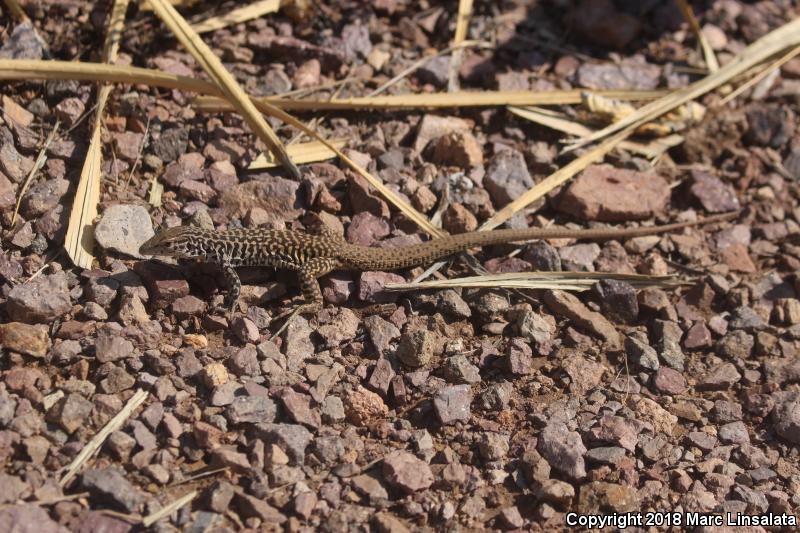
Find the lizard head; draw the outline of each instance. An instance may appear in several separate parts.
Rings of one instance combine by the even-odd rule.
[[[147,256],[164,256],[180,258],[193,258],[198,256],[196,242],[198,238],[197,229],[187,226],[177,226],[162,230],[154,236],[142,244],[139,249],[139,254]]]

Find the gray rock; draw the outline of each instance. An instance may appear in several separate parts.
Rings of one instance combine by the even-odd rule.
[[[513,149],[499,151],[489,162],[484,179],[484,185],[496,206],[504,206],[521,195],[535,184],[529,172],[523,154]]]
[[[460,421],[465,422],[469,421],[471,414],[470,406],[472,398],[471,389],[469,385],[457,385],[444,388],[435,396],[433,402],[435,412],[442,425],[450,425]]]
[[[586,477],[584,457],[587,451],[578,433],[569,430],[563,422],[552,422],[546,426],[541,433],[538,441],[537,450],[545,458],[552,468],[571,479],[578,480]]]
[[[154,232],[151,219],[146,208],[140,205],[124,204],[116,204],[106,209],[100,221],[95,228],[95,239],[102,248],[126,254],[133,257],[142,258],[143,256],[139,254],[139,247],[146,241],[154,236]]]
[[[269,443],[276,444],[286,451],[290,458],[298,464],[303,465],[305,458],[305,449],[311,440],[312,436],[311,432],[301,425],[295,424],[269,423],[260,423],[255,426],[258,434]]]
[[[62,271],[51,275],[40,276],[28,283],[16,285],[8,294],[7,309],[9,317],[13,320],[26,323],[47,323],[66,314],[72,308],[66,274]]]
[[[91,493],[94,497],[111,503],[127,512],[135,512],[145,499],[135,486],[130,483],[122,472],[115,467],[110,467],[103,469],[89,469],[82,476],[82,487]]]

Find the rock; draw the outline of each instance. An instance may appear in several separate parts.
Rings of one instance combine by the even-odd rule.
[[[378,354],[382,355],[390,350],[392,341],[400,337],[400,330],[393,324],[376,315],[370,315],[363,320],[363,324],[367,330],[370,339]]]
[[[450,203],[442,216],[442,227],[451,234],[457,234],[475,231],[478,226],[478,221],[474,214],[460,203]]]
[[[598,244],[594,243],[583,243],[574,245],[561,247],[558,251],[560,258],[560,262],[565,270],[582,272],[583,271],[595,272],[594,263],[600,254],[601,250]]]
[[[607,89],[636,90],[652,90],[657,87],[661,79],[661,70],[659,66],[646,63],[642,60],[631,59],[624,60],[618,64],[585,62],[580,65],[576,73],[574,82],[577,86],[597,90]]]
[[[415,74],[421,83],[434,85],[441,88],[447,85],[448,79],[448,74],[450,66],[450,57],[446,55],[438,55],[431,58],[425,63],[419,67]]]
[[[246,343],[257,343],[260,339],[260,335],[259,330],[255,323],[251,320],[249,318],[237,316],[232,320],[231,327],[232,331],[241,342]]]
[[[368,212],[361,212],[354,215],[346,231],[346,238],[349,243],[365,246],[369,246],[390,234],[391,230],[387,221]]]
[[[192,295],[186,295],[178,298],[172,302],[171,307],[172,313],[180,320],[195,316],[203,315],[206,311],[207,305],[204,301]]]
[[[654,432],[662,432],[670,436],[677,422],[677,417],[664,409],[656,402],[648,398],[642,398],[636,403],[635,408],[639,418],[643,421],[649,421],[653,426]]]
[[[370,40],[370,32],[368,26],[361,23],[347,24],[341,29],[341,36],[344,46],[344,53],[349,62],[359,58],[366,58],[372,50],[372,44]]]
[[[671,368],[661,367],[656,373],[653,379],[653,383],[656,389],[662,392],[673,395],[683,394],[687,387],[686,381],[681,373]]]
[[[189,130],[180,126],[162,130],[160,135],[153,140],[151,147],[153,154],[166,164],[176,160],[186,152],[188,146]]]
[[[724,390],[730,388],[741,379],[741,375],[732,363],[721,363],[711,369],[697,385],[698,389],[705,390]]]
[[[50,345],[50,340],[46,326],[25,324],[20,322],[8,322],[10,323],[0,324],[0,345],[5,349],[31,356],[41,358],[45,356]]]
[[[535,371],[532,350],[529,344],[520,338],[514,338],[507,344],[506,355],[506,362],[509,372],[515,375],[520,376],[529,375]]]
[[[608,509],[618,513],[622,513],[634,511],[640,504],[635,490],[630,487],[620,484],[597,481],[581,486],[577,507],[583,513],[597,513],[602,509]]]
[[[144,496],[126,478],[116,467],[109,467],[104,469],[95,468],[85,471],[82,476],[82,487],[99,500],[106,501],[127,512],[131,513],[137,511],[139,507],[145,500]]]
[[[9,316],[12,320],[27,323],[48,323],[66,314],[71,308],[71,302],[66,275],[63,271],[54,274],[39,276],[29,283],[17,285],[8,293],[7,310]]]
[[[15,505],[5,506],[0,512],[0,530],[3,531],[17,533],[69,533],[70,530],[51,519],[47,511],[41,507],[31,503],[24,503]],[[16,26],[15,31],[21,26],[30,23],[24,23]],[[0,52],[1,57],[3,52],[8,45],[6,45]]]
[[[133,387],[136,381],[134,377],[129,374],[121,367],[116,366],[111,369],[106,377],[100,381],[99,386],[101,391],[107,394],[115,394]]]
[[[257,174],[252,181],[235,185],[222,193],[219,198],[219,204],[230,217],[242,217],[251,209],[257,207],[264,209],[270,216],[270,221],[283,222],[295,219],[302,214],[302,195],[299,183],[283,178],[262,174]]]
[[[617,445],[631,452],[634,452],[639,440],[639,433],[644,429],[645,425],[637,420],[613,415],[604,415],[600,420],[599,424],[591,429],[590,434],[593,441]]]
[[[695,200],[707,211],[713,213],[718,213],[732,211],[740,209],[741,205],[732,186],[724,183],[717,177],[709,173],[698,170],[692,170],[691,175],[692,183],[689,190],[690,196]]]
[[[756,272],[757,268],[750,257],[746,246],[742,244],[733,244],[724,248],[720,253],[720,258],[724,264],[728,266],[732,270],[739,272],[750,273]]]
[[[800,444],[800,399],[795,398],[784,402],[778,403],[772,413],[772,420],[774,424],[774,429],[777,434],[783,438],[795,444]]]
[[[116,156],[124,161],[131,163],[135,162],[139,157],[142,150],[145,139],[144,134],[131,131],[124,131],[120,132],[112,132],[111,134]]]
[[[47,413],[47,420],[57,424],[69,434],[73,433],[79,428],[84,425],[85,421],[92,411],[94,405],[79,394],[71,393],[66,396],[56,403]]]
[[[563,422],[550,422],[542,431],[539,437],[537,449],[541,455],[545,458],[552,468],[571,479],[578,480],[586,477],[585,461],[583,457],[587,451],[578,433],[570,431]]]
[[[468,169],[473,167],[482,166],[484,161],[481,147],[473,135],[469,132],[454,132],[442,136],[434,140],[432,143],[431,161],[436,164],[444,166],[453,166]]]
[[[311,407],[312,400],[310,396],[298,393],[290,389],[285,389],[280,396],[286,413],[292,421],[313,428],[311,429],[319,428],[321,424],[321,418],[319,412]]]
[[[409,367],[418,368],[427,365],[433,357],[436,346],[436,334],[431,331],[423,329],[415,329],[401,335],[398,347],[395,354],[398,359]]]
[[[659,175],[642,173],[631,170],[621,169],[605,164],[589,166],[575,179],[561,198],[559,205],[560,210],[585,220],[612,222],[647,219],[663,212],[669,200],[671,191],[668,183]]]
[[[379,272],[369,271],[361,273],[358,290],[358,296],[360,300],[372,303],[387,303],[396,301],[398,297],[398,293],[384,290],[384,286],[391,283],[404,283],[405,279],[398,274],[387,272]]]
[[[429,488],[434,481],[434,477],[428,464],[420,460],[410,453],[402,450],[396,450],[388,455],[384,460],[382,469],[384,478],[389,484],[399,489],[408,494]]]
[[[405,525],[401,520],[387,512],[382,512],[372,515],[371,524],[378,533],[410,533],[412,530]]]
[[[418,153],[422,153],[427,144],[432,140],[450,133],[468,132],[472,129],[470,124],[466,121],[460,118],[454,117],[446,117],[428,114],[424,116],[420,122],[414,146],[414,150]]]
[[[260,423],[255,426],[258,435],[268,443],[272,444],[276,444],[282,448],[296,464],[301,465],[305,462],[305,450],[312,438],[312,435],[303,425],[274,423]]]
[[[636,291],[632,285],[624,281],[611,279],[604,279],[593,285],[593,290],[599,301],[604,314],[612,320],[623,323],[633,323],[639,315],[639,308]]]
[[[8,39],[0,49],[0,58],[4,59],[35,60],[42,60],[48,45],[41,39],[31,21],[23,21],[15,26]],[[2,528],[3,530],[10,531],[10,529]]]
[[[669,367],[679,371],[683,371],[685,356],[680,347],[680,341],[683,333],[678,323],[666,320],[655,320],[653,323],[654,336],[656,337],[656,348],[661,358]]]
[[[131,356],[134,350],[133,344],[128,340],[118,335],[106,334],[100,334],[95,342],[95,357],[99,363],[113,362],[127,358]]]
[[[563,363],[563,368],[571,380],[569,387],[572,394],[584,396],[597,387],[600,382],[605,371],[605,366],[601,363],[596,362],[580,356],[566,358]]]
[[[231,424],[254,423],[271,423],[275,421],[277,413],[277,406],[274,401],[264,396],[237,396],[233,400],[225,409],[225,416]]]
[[[348,420],[357,425],[364,426],[380,418],[385,417],[388,413],[388,408],[381,397],[377,394],[359,386],[356,390],[345,396],[344,403],[346,410],[346,416]]]
[[[287,519],[282,513],[262,499],[251,496],[236,488],[234,496],[234,504],[243,518],[256,518],[267,524],[283,524]]]
[[[718,436],[721,441],[726,444],[743,444],[751,442],[746,425],[741,421],[736,421],[720,426],[718,430]]]
[[[499,151],[489,162],[484,179],[484,186],[489,193],[496,206],[504,206],[524,193],[535,184],[528,170],[523,154],[513,149]]]
[[[742,330],[737,329],[726,334],[723,338],[718,341],[716,348],[720,355],[732,359],[745,359],[750,357],[755,343],[754,337]]]
[[[577,326],[595,334],[607,342],[612,350],[616,350],[622,347],[622,342],[619,334],[611,323],[601,314],[590,310],[574,295],[558,290],[547,290],[544,295],[544,299],[549,308],[555,312],[569,319]]]
[[[487,461],[497,461],[503,459],[507,454],[509,450],[509,439],[507,435],[491,432],[485,432],[480,435],[478,439],[478,450],[482,457]]]
[[[657,371],[660,367],[656,350],[649,345],[646,341],[638,336],[630,335],[625,338],[624,345],[626,353],[636,362],[645,369]]]
[[[565,481],[554,479],[545,479],[540,483],[536,492],[536,497],[545,502],[556,504],[560,507],[564,507],[570,505],[575,496],[575,490],[573,486]]]
[[[481,382],[480,370],[468,360],[466,356],[460,354],[448,358],[445,362],[443,369],[443,374],[449,382],[458,384],[461,383],[471,384]]]
[[[470,406],[472,399],[472,393],[469,385],[456,385],[443,388],[433,399],[434,410],[442,425],[452,425],[459,421],[468,422],[471,416],[471,411]]]
[[[292,78],[292,85],[297,88],[300,89],[315,87],[320,84],[321,66],[319,60],[313,58],[299,65]]]

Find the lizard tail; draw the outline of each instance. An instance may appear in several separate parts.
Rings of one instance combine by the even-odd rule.
[[[465,233],[437,239],[402,248],[379,248],[348,244],[344,244],[339,256],[340,260],[346,265],[356,269],[369,270],[390,270],[428,264],[445,257],[476,247],[539,239],[565,238],[587,240],[598,240],[621,239],[671,232],[688,227],[728,221],[737,217],[741,211],[736,211],[708,217],[693,221],[654,226],[644,226],[633,228],[572,229],[556,227],[544,228],[506,229]]]

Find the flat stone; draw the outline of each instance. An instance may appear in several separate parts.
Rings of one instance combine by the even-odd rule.
[[[105,210],[100,221],[95,227],[95,238],[100,246],[105,249],[123,253],[138,258],[144,257],[139,252],[139,247],[146,241],[155,235],[148,210],[143,206],[130,204],[115,204]]]
[[[28,283],[16,285],[8,294],[7,311],[9,316],[12,320],[25,323],[49,323],[70,311],[72,307],[66,275],[63,271],[50,275],[41,275]]]
[[[670,198],[671,190],[665,179],[655,174],[647,174],[602,164],[589,166],[573,182],[564,194],[559,204],[559,209],[584,220],[592,220],[610,222],[647,219],[663,212]]]
[[[691,185],[689,189],[689,193],[691,197],[702,205],[705,210],[712,213],[717,213],[737,210],[741,208],[740,203],[732,186],[723,182],[721,179],[707,172],[696,170],[691,170]]]
[[[612,349],[616,350],[622,347],[621,337],[614,327],[602,314],[592,311],[581,302],[575,295],[559,290],[547,290],[544,295],[544,299],[549,308],[555,312],[569,319],[577,326],[598,336],[607,342]]]

